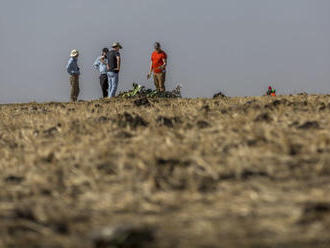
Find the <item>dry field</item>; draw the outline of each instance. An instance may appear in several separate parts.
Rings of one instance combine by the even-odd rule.
[[[217,99],[153,99],[136,101],[132,99],[123,99],[73,103],[64,103],[0,105],[0,248],[7,248],[171,248],[182,248],[249,247],[253,248],[316,247],[330,248],[330,96],[312,95],[297,95],[272,98],[268,97]]]

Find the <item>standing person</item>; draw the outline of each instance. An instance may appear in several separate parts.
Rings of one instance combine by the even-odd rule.
[[[112,46],[112,50],[108,53],[107,58],[108,56],[108,71],[109,91],[109,98],[114,97],[115,97],[118,86],[119,80],[119,74],[121,67],[121,57],[119,51],[122,47],[119,42],[115,42]]]
[[[108,74],[107,76],[108,70],[108,61],[107,54],[109,53],[109,49],[108,48],[104,48],[102,51],[102,55],[98,57],[93,65],[95,69],[99,70],[100,74],[99,80],[100,78],[100,83],[103,95],[103,99],[104,98],[108,97],[108,91],[109,87],[108,80]]]
[[[79,84],[80,68],[78,67],[78,63],[79,51],[77,50],[72,50],[70,57],[71,57],[68,62],[66,67],[67,71],[70,75],[71,93],[71,101],[76,102],[78,98],[80,90],[79,88]]]
[[[148,73],[147,78],[148,80],[151,76],[151,75],[153,71],[153,76],[154,82],[156,89],[160,92],[164,92],[165,90],[166,71],[167,61],[167,55],[161,48],[160,42],[156,42],[154,45],[154,50],[153,54],[152,52],[149,75]]]

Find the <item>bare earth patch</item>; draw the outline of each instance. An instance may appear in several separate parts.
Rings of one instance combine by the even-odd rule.
[[[121,99],[76,103],[63,103],[0,105],[0,248],[69,248],[73,247],[86,248],[181,247],[185,248],[246,247],[330,247],[330,97],[318,95],[300,95],[274,98],[267,97],[198,99]]]

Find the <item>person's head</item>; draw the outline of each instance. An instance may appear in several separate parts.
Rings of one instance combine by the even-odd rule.
[[[114,42],[112,45],[112,47],[114,50],[119,51],[121,48],[122,50],[122,47],[119,42]]]
[[[106,56],[108,54],[109,50],[108,48],[103,48],[102,51],[102,56]]]
[[[161,46],[159,42],[155,42],[154,45],[154,49],[159,52],[160,50],[161,52]]]
[[[73,51],[72,49],[70,56],[73,58],[78,58],[79,56],[79,51],[75,49]]]

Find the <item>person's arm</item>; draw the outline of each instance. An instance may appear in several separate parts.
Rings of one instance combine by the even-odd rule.
[[[152,69],[152,61],[151,60],[150,65],[149,69],[150,67],[149,72],[147,76],[147,78],[148,80],[151,76],[153,67]]]
[[[165,56],[163,59],[163,65],[160,67],[164,70],[165,70],[167,65],[167,59]]]
[[[93,65],[95,69],[98,69],[100,65],[100,60],[98,59],[97,58]]]
[[[103,55],[100,59],[100,63],[107,64],[106,61],[105,55],[104,57]]]
[[[70,59],[67,64],[66,69],[68,73],[68,74],[72,75],[72,64],[73,60],[71,59]]]
[[[161,67],[162,70],[165,70],[167,66],[167,55],[164,51],[163,53],[162,60],[163,61],[163,65]]]
[[[116,57],[117,61],[117,68],[114,70],[117,70],[119,73],[121,65],[121,60],[120,56],[118,56]]]

